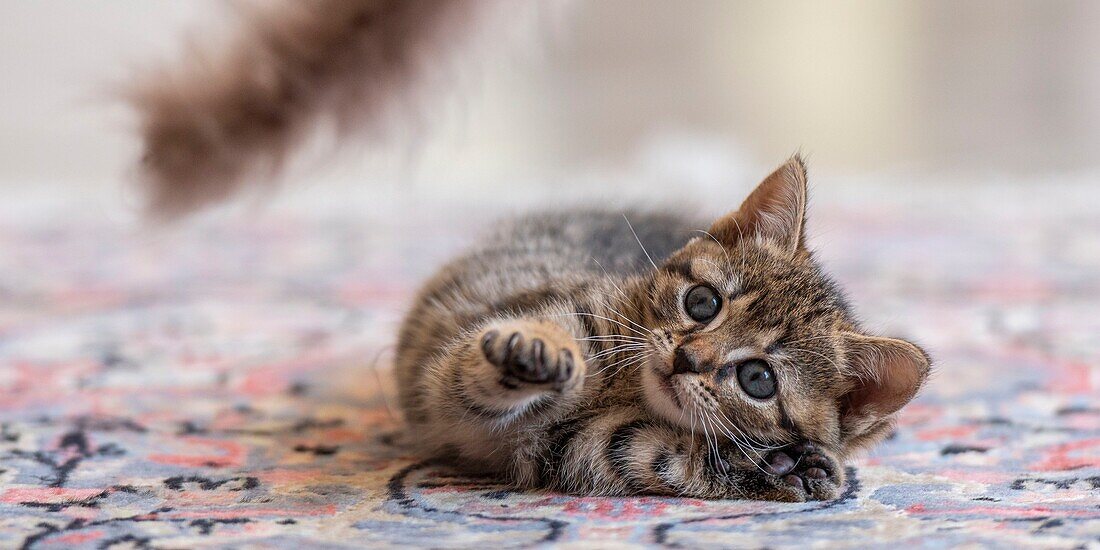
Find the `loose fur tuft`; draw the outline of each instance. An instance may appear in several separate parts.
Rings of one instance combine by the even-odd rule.
[[[186,62],[148,72],[130,86],[124,94],[137,113],[145,148],[138,176],[148,192],[151,211],[168,219],[238,194],[249,181],[273,179],[291,154],[322,122],[330,122],[343,137],[353,130],[376,134],[383,130],[389,112],[428,76],[429,68],[449,59],[475,24],[505,4],[488,0],[283,0],[240,7],[240,21],[227,49],[197,49]]]

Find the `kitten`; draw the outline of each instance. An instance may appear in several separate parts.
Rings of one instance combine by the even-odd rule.
[[[927,354],[910,342],[866,334],[858,326],[837,286],[822,272],[805,245],[806,170],[796,156],[765,179],[737,209],[705,227],[675,213],[620,213],[594,211],[534,216],[507,225],[492,239],[446,266],[422,289],[400,332],[396,361],[402,407],[422,450],[465,469],[502,474],[519,487],[540,487],[591,495],[667,494],[705,498],[741,498],[792,501],[832,499],[844,482],[843,460],[883,438],[892,427],[895,413],[915,396],[931,368]]]

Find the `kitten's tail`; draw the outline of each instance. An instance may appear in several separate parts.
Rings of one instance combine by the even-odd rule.
[[[145,73],[124,94],[138,114],[144,149],[138,177],[148,192],[151,212],[164,217],[176,217],[239,193],[249,181],[272,180],[289,155],[322,121],[331,123],[343,136],[353,129],[375,135],[382,130],[390,111],[428,75],[429,68],[449,58],[449,54],[488,12],[500,13],[503,2],[484,0],[280,0],[245,8],[227,48],[200,48],[184,62]]]

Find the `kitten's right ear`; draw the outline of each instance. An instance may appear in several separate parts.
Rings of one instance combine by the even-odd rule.
[[[807,180],[805,164],[799,156],[795,155],[761,182],[737,210],[722,217],[711,226],[710,232],[717,240],[729,247],[735,247],[745,240],[758,240],[777,246],[784,252],[792,255],[804,246],[804,231],[807,196]]]
[[[926,353],[916,345],[900,339],[870,336],[845,331],[842,335],[845,362],[851,370],[852,389],[843,397],[841,409],[841,428],[851,436],[857,437],[880,421],[894,414],[915,397],[927,378],[930,370],[930,361]]]

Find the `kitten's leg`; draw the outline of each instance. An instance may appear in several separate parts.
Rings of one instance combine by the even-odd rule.
[[[839,462],[828,453],[808,442],[769,452],[741,449],[728,442],[695,446],[696,455],[672,461],[665,469],[654,469],[654,478],[661,480],[670,487],[706,498],[736,498],[793,502],[816,500],[830,500],[837,497],[843,484],[844,474]]]
[[[750,474],[742,474],[747,483],[756,484],[758,493],[770,500],[830,500],[840,495],[840,489],[844,483],[845,474],[841,463],[829,451],[807,440],[799,443],[769,452],[764,457],[764,461],[758,465],[764,470],[756,469]],[[776,498],[767,498],[774,494]]]
[[[499,397],[499,388],[510,390],[504,393],[505,399],[514,399],[525,394],[537,394],[550,390],[562,392],[572,390],[580,378],[575,377],[578,361],[583,365],[583,357],[572,337],[559,326],[547,321],[523,320],[495,324],[486,328],[478,339],[483,357],[495,368],[496,382],[487,392]]]
[[[589,417],[561,423],[547,430],[551,483],[570,492],[620,495],[653,493],[706,498],[738,498],[787,501],[826,500],[836,497],[843,482],[843,473],[837,461],[828,453],[807,442],[767,454],[747,452],[751,460],[727,442],[709,441],[699,433],[693,434],[625,412],[604,411]]]
[[[551,410],[555,405],[566,401],[581,389],[586,370],[583,356],[571,333],[561,324],[546,320],[521,318],[493,322],[455,344],[440,360],[430,377],[428,391],[438,399],[431,400],[442,406],[445,415],[467,421],[489,423],[497,427],[510,424],[532,410]]]

